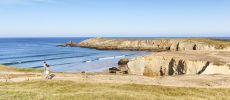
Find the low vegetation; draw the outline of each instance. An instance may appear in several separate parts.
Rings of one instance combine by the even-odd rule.
[[[96,41],[108,47],[109,49],[109,46],[104,43],[110,44],[108,43],[113,44],[114,44],[115,48],[114,46],[113,49],[118,47],[115,47],[117,46],[115,45],[121,43],[125,41],[129,41],[146,40],[159,40],[158,42],[164,43],[164,45],[170,44],[169,41],[170,40],[174,41],[175,40],[179,40],[195,43],[199,42],[204,44],[213,45],[214,45],[216,49],[223,49],[227,47],[230,47],[230,40],[226,39],[209,38],[94,38],[98,40]],[[149,43],[147,42],[143,42],[147,44]],[[90,44],[91,47],[94,44]],[[103,50],[106,47],[102,47]],[[128,48],[132,50],[134,48]],[[100,49],[99,47],[101,46],[96,46]],[[90,42],[85,42],[88,43],[92,43]],[[85,46],[88,47],[90,46]]]
[[[178,100],[183,99],[198,100],[202,99],[213,100],[226,100],[230,98],[230,89],[219,89],[197,88],[180,88],[174,87],[152,86],[147,85],[125,84],[117,84],[95,83],[78,83],[71,81],[49,80],[40,80],[36,81],[29,81],[9,83],[0,83],[0,99],[23,100],[27,99],[29,100],[33,99],[40,100],[46,99],[47,100],[144,100],[163,99]]]
[[[12,67],[1,65],[0,66],[0,70],[3,71],[7,71],[20,72],[41,72],[42,70],[41,69],[29,68],[22,68]]]
[[[222,49],[228,47],[230,47],[230,40],[222,39],[208,38],[193,38],[189,40],[201,42],[211,45],[215,45],[217,49]]]

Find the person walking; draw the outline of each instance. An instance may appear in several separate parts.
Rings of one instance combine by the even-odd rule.
[[[45,61],[43,65],[44,69],[44,76],[46,79],[49,75],[50,74],[49,70],[49,66]]]

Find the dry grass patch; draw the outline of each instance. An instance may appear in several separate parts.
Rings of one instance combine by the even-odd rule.
[[[230,98],[230,89],[216,89],[194,88],[179,88],[175,87],[153,86],[146,85],[126,84],[110,84],[94,83],[96,84],[90,83],[78,83],[71,81],[49,80],[42,80],[38,81],[30,81],[14,83],[0,83],[0,99],[4,99],[25,100],[37,99],[56,100],[148,100],[163,99],[178,100],[183,99],[198,100],[202,99],[215,100],[219,99],[226,100]]]
[[[223,49],[227,47],[230,47],[230,40],[221,39],[207,38],[193,38],[188,40],[192,41],[196,41],[211,45],[213,45],[218,49]]]

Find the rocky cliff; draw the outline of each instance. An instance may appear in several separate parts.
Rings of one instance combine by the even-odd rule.
[[[129,66],[129,73],[131,74],[151,76],[175,75],[179,75],[194,74],[192,75],[201,74],[230,74],[230,41],[228,40],[209,39],[205,38],[181,38],[175,39],[177,38],[165,39],[125,39],[103,38],[93,38],[81,42],[73,46],[76,46],[107,50],[135,50],[158,51],[165,51],[163,52],[154,52],[153,54],[142,57],[137,57],[133,59],[126,65],[123,66]],[[73,42],[70,43],[73,44]]]
[[[83,47],[99,49],[112,50],[139,50],[158,51],[164,51],[168,50],[173,51],[177,51],[196,50],[206,50],[225,49],[229,49],[230,45],[230,41],[226,41],[211,39],[191,38],[178,39],[174,38],[168,39],[123,39],[105,38],[93,38],[80,42],[78,45],[78,46]]]
[[[129,71],[130,74],[142,75],[151,76],[170,75],[174,75],[199,74],[230,74],[230,52],[228,51],[212,51],[208,52],[204,51],[197,52],[193,51],[189,51],[184,52],[162,52],[156,53],[142,57],[137,57],[133,59],[128,63]]]

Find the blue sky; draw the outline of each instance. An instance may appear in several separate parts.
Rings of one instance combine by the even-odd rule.
[[[226,36],[230,37],[230,0],[0,0],[0,37],[83,37],[81,36],[90,37],[141,37],[177,36],[197,36],[195,37],[204,36],[217,36],[222,37]]]

